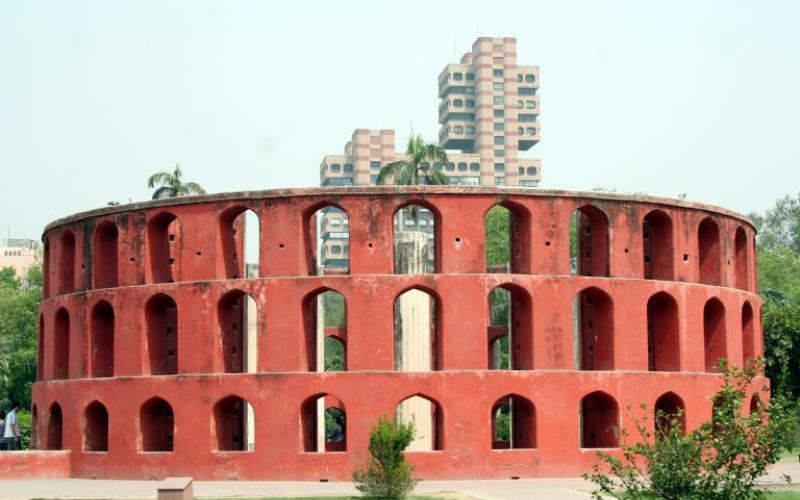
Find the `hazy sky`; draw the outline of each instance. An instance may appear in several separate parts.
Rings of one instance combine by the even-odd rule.
[[[395,128],[402,147],[412,125],[430,141],[437,139],[437,76],[446,63],[455,62],[477,36],[516,36],[520,63],[540,65],[542,142],[526,154],[543,158],[543,188],[588,189],[599,186],[670,196],[685,192],[692,198],[743,212],[768,209],[777,197],[800,190],[800,1],[597,1],[367,2],[29,1],[0,1],[0,232],[38,238],[45,224],[64,215],[105,205],[110,200],[148,199],[147,175],[180,162],[187,176],[211,192],[319,185],[319,164],[324,153],[339,153],[355,128]]]

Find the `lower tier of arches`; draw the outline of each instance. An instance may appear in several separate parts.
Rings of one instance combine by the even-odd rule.
[[[634,430],[632,415],[642,416],[641,403],[648,405],[647,424],[652,425],[654,408],[670,411],[683,408],[683,426],[690,431],[712,416],[711,396],[720,385],[721,376],[707,373],[590,372],[566,371],[473,371],[410,373],[366,372],[350,373],[290,373],[89,379],[38,383],[33,388],[34,443],[40,448],[70,450],[73,477],[145,479],[181,475],[210,480],[350,480],[353,467],[365,461],[370,429],[381,416],[417,417],[420,438],[406,454],[418,478],[431,479],[495,478],[576,476],[590,468],[598,448],[615,450],[619,444],[621,427]],[[753,385],[752,401],[769,386],[766,378],[758,378]]]

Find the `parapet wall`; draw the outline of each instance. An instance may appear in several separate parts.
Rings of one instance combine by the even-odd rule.
[[[347,480],[354,465],[365,460],[370,426],[382,415],[392,415],[401,402],[415,395],[430,401],[433,437],[430,451],[407,452],[421,478],[494,478],[575,475],[585,470],[598,448],[616,448],[620,426],[632,426],[626,407],[644,403],[670,412],[682,407],[688,429],[711,416],[710,396],[721,380],[714,367],[719,356],[738,364],[764,350],[754,262],[754,229],[748,219],[725,210],[673,200],[607,194],[489,188],[412,187],[315,189],[202,196],[109,208],[72,216],[49,225],[44,234],[46,279],[40,322],[40,371],[33,398],[36,436],[40,448],[71,449],[72,474],[78,477],[143,478],[184,475],[207,479]],[[412,288],[429,294],[433,306],[431,372],[404,372],[395,370],[395,301]],[[413,275],[394,274],[394,216],[398,209],[415,203],[434,212],[435,273]],[[349,272],[323,275],[317,269],[315,212],[330,205],[346,212],[348,221]],[[323,334],[337,337],[344,345],[345,372],[320,371],[315,299],[326,290],[341,293],[346,304],[345,325]],[[486,272],[484,216],[496,204],[511,212],[511,263],[507,272]],[[258,278],[245,278],[242,212],[252,210],[260,222]],[[343,439],[321,445],[317,406],[318,397],[345,416]],[[509,326],[492,325],[489,297],[498,286],[510,293]],[[492,369],[492,347],[503,334],[511,338],[511,370]],[[492,429],[501,407],[511,412],[512,437],[502,441]],[[243,340],[245,297],[256,305],[255,339]],[[577,258],[570,259],[570,219],[577,210],[574,244]]]

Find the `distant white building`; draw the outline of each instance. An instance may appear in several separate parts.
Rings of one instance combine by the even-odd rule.
[[[25,276],[30,267],[41,260],[41,244],[35,240],[27,239],[7,239],[5,240],[0,240],[0,269],[11,267],[16,271],[17,276],[21,277]]]

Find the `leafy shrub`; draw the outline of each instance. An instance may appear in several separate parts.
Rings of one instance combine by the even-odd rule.
[[[371,431],[369,445],[369,458],[366,464],[358,467],[353,473],[353,478],[357,489],[368,497],[393,499],[403,497],[413,489],[416,483],[412,476],[413,468],[404,460],[403,451],[414,438],[415,431],[412,423],[405,424],[396,420],[389,421],[385,417],[381,417]]]
[[[592,473],[583,476],[599,486],[592,496],[599,499],[607,496],[628,499],[758,499],[765,498],[767,493],[757,487],[757,480],[765,473],[767,466],[777,462],[783,449],[791,449],[797,435],[797,415],[787,399],[778,395],[767,405],[762,402],[769,399],[769,389],[764,387],[756,405],[746,416],[743,411],[744,403],[753,379],[761,367],[761,361],[749,363],[742,369],[729,365],[723,359],[720,364],[724,384],[712,398],[714,402],[713,417],[688,434],[684,434],[681,415],[657,414],[654,434],[647,430],[647,407],[642,405],[645,416],[635,420],[640,439],[637,443],[622,445],[622,460],[601,452],[596,453],[601,461],[593,467]]]

